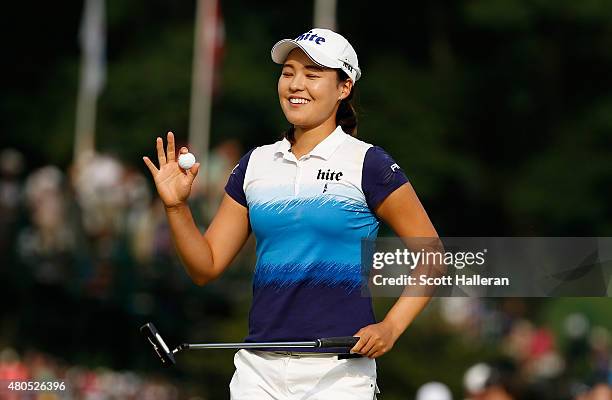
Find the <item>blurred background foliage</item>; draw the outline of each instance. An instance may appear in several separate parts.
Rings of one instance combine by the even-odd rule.
[[[339,28],[356,44],[364,74],[359,83],[360,138],[387,148],[406,170],[440,230],[444,234],[548,235],[599,234],[610,231],[610,194],[612,179],[610,172],[612,81],[609,71],[612,64],[612,5],[602,1],[569,2],[499,0],[491,1],[429,2],[395,10],[365,2],[339,3]],[[99,101],[97,147],[114,153],[143,170],[141,155],[151,153],[154,137],[171,129],[186,140],[192,62],[194,2],[126,2],[108,1],[108,83]],[[71,160],[79,57],[77,39],[81,3],[63,3],[61,10],[49,4],[40,5],[36,13],[29,13],[27,4],[12,5],[14,15],[28,16],[29,24],[5,14],[4,29],[11,33],[8,47],[10,75],[5,73],[1,103],[3,142],[24,151],[31,166],[51,162],[65,167]],[[271,45],[280,37],[294,36],[311,25],[312,14],[310,2],[287,5],[274,2],[243,3],[226,1],[221,3],[226,35],[219,87],[213,108],[212,145],[228,138],[240,139],[246,149],[274,141],[286,125],[275,94],[278,69],[268,56]]]
[[[384,147],[405,170],[441,236],[611,236],[612,217],[612,3],[603,1],[491,0],[433,1],[402,4],[338,1],[338,29],[355,45],[364,76],[358,83],[359,138]],[[174,257],[156,261],[148,280],[140,279],[126,248],[119,245],[114,249],[116,289],[104,300],[89,298],[73,284],[85,280],[86,271],[56,289],[27,280],[31,275],[14,252],[3,253],[4,277],[14,283],[5,290],[0,344],[11,344],[21,351],[34,347],[72,363],[161,373],[135,330],[145,319],[154,318],[171,343],[186,341],[238,341],[246,334],[251,258],[241,260],[244,266],[204,289],[192,286]],[[195,2],[139,1],[107,1],[107,82],[98,104],[96,147],[146,175],[141,156],[153,154],[155,138],[172,129],[182,144],[187,140]],[[1,148],[12,147],[24,154],[27,172],[51,163],[66,171],[71,163],[79,66],[78,30],[82,7],[81,1],[37,3],[13,2],[1,17],[5,59],[0,106]],[[311,27],[312,2],[221,1],[225,30],[224,51],[212,116],[212,147],[230,138],[240,141],[243,153],[252,147],[276,141],[287,125],[278,104],[275,86],[280,67],[272,63],[268,52],[279,38],[293,37]],[[440,319],[436,300],[378,365],[385,399],[410,398],[420,384],[435,379],[448,383],[455,393],[461,393],[461,375],[475,361],[501,355],[497,334],[466,335],[452,330]],[[569,314],[582,313],[593,324],[610,331],[610,300],[606,299],[515,299],[521,311],[508,313],[553,330],[559,347],[572,346],[562,326]],[[233,369],[231,357],[223,352],[185,354],[176,371],[166,372],[195,392],[223,398]],[[131,304],[151,302],[142,292],[164,300],[140,315]],[[489,299],[481,306],[496,311],[514,300]],[[393,300],[376,299],[377,316],[381,319]],[[573,375],[586,381],[587,367]],[[87,246],[74,258],[87,259]]]

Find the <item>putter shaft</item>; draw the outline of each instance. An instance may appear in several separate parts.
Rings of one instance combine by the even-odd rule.
[[[270,342],[248,343],[222,343],[200,344],[183,344],[177,348],[178,351],[186,349],[194,350],[203,349],[246,349],[267,348],[271,347],[278,348],[296,348],[315,347],[319,347],[318,342],[314,341],[305,341],[301,342]]]

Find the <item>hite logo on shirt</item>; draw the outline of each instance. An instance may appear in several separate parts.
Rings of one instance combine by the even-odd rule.
[[[340,172],[332,171],[329,169],[326,171],[319,169],[317,175],[316,179],[319,180],[332,180],[339,181],[344,173]]]

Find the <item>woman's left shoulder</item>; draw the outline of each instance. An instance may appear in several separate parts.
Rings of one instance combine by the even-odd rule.
[[[392,169],[399,168],[395,160],[385,149],[380,146],[376,145],[370,145],[365,154],[364,161],[364,168],[367,165],[372,166],[383,167],[388,167]]]

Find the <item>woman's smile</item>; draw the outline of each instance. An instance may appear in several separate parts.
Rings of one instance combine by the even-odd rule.
[[[289,102],[292,106],[297,107],[308,104],[311,101],[308,99],[296,96],[290,96],[288,99]]]

